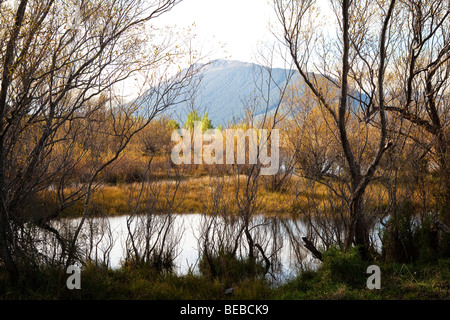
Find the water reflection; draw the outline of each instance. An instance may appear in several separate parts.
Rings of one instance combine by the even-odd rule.
[[[304,248],[301,238],[305,236],[310,236],[311,224],[304,220],[296,219],[266,218],[262,216],[255,216],[252,221],[251,231],[255,239],[264,249],[266,256],[270,258],[271,263],[270,278],[275,282],[282,282],[295,276],[304,269],[314,269],[320,265],[320,261],[314,258],[310,252]],[[145,219],[136,219],[130,220],[130,216],[118,216],[120,217],[97,218],[91,219],[86,222],[78,242],[80,250],[84,252],[84,256],[94,261],[105,264],[112,268],[119,268],[130,254],[129,235],[130,229],[139,231],[137,224],[142,224]],[[174,215],[172,237],[177,240],[174,247],[175,257],[175,272],[180,275],[185,274],[190,271],[197,272],[201,252],[202,236],[204,236],[204,228],[212,218],[201,214],[181,214]],[[59,222],[68,232],[79,223],[78,218]],[[245,257],[248,252],[245,241],[240,241],[238,251],[240,257]],[[375,227],[374,234],[375,244],[380,244]],[[315,241],[319,247],[324,244],[318,236]],[[210,238],[214,241],[220,241],[217,235],[211,234]],[[51,252],[48,245],[46,250]]]

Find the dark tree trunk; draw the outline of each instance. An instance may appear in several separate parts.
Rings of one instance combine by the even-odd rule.
[[[7,100],[8,91],[11,84],[12,74],[12,68],[14,60],[14,53],[17,41],[24,18],[28,0],[21,0],[18,6],[14,21],[14,26],[11,32],[10,37],[7,43],[5,52],[0,90],[0,179],[0,257],[4,264],[10,279],[13,283],[17,282],[19,277],[19,271],[12,255],[10,246],[14,243],[9,240],[15,235],[12,235],[11,222],[7,209],[7,200],[6,175],[7,169],[5,165],[6,155],[4,150],[5,146],[4,140],[5,138],[5,120],[8,113]]]
[[[19,278],[19,271],[17,266],[13,258],[10,248],[10,243],[9,239],[12,235],[10,233],[10,227],[9,223],[5,209],[0,209],[0,257],[3,262],[11,283],[17,283]]]
[[[367,259],[369,255],[370,249],[369,232],[367,223],[364,218],[364,215],[362,211],[362,196],[353,198],[351,202],[350,209],[350,222],[345,241],[345,249],[346,251],[353,245],[357,246],[360,253],[363,259]]]
[[[438,147],[441,176],[442,194],[443,199],[441,206],[441,219],[445,224],[450,225],[450,167],[447,161],[449,157],[448,150],[448,140],[444,133],[441,133],[438,137]]]

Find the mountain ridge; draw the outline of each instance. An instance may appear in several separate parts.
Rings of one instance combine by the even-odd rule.
[[[280,93],[277,86],[282,87],[287,81],[290,70],[278,68],[271,69],[270,88],[269,85],[269,74],[266,68],[258,64],[233,60],[225,60],[219,59],[203,65],[199,76],[201,79],[200,84],[196,93],[194,100],[187,103],[182,103],[177,106],[175,112],[179,121],[184,122],[188,113],[193,109],[197,110],[201,113],[207,112],[209,118],[214,126],[227,125],[231,122],[242,120],[245,116],[245,101],[251,99],[258,99],[261,94],[258,89],[262,89],[266,96],[270,96],[269,103],[261,103],[258,105],[254,105],[256,115],[260,114],[265,111],[266,106],[269,112],[274,109],[278,103],[280,97]]]

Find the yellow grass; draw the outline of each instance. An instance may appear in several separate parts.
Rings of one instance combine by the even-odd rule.
[[[150,210],[157,213],[163,213],[168,211],[171,200],[176,188],[176,182],[169,180],[161,180],[150,185],[146,184],[140,197],[141,183],[135,183],[103,186],[93,193],[91,198],[90,213],[96,215],[109,215],[113,216],[130,214],[134,209],[138,213],[144,213]],[[226,207],[226,211],[231,213],[238,212],[236,193],[238,181],[237,177],[227,176],[223,178],[205,176],[196,178],[188,178],[180,183],[172,207],[172,213],[208,213],[213,212],[214,196],[218,186],[222,186],[220,206]],[[328,206],[328,201],[331,197],[335,203],[339,200],[330,193],[326,186],[318,184],[314,185],[314,192],[296,181],[299,190],[296,198],[293,186],[284,192],[276,192],[268,190],[263,186],[259,187],[257,200],[256,213],[271,216],[289,216],[312,207],[316,210],[325,210]],[[374,184],[366,191],[374,206],[378,203],[387,204],[387,193],[378,185]],[[46,191],[39,200],[41,211],[50,208],[57,209],[56,192]],[[84,210],[84,199],[80,199],[77,203],[64,211],[64,216],[80,216]],[[240,198],[244,193],[246,176],[240,176]],[[149,205],[149,200],[155,198],[155,193],[157,198],[153,205]],[[68,194],[74,190],[66,190]],[[39,215],[46,214],[40,211]]]

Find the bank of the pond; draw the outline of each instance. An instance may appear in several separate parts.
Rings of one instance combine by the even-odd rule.
[[[173,274],[160,275],[147,268],[122,268],[115,270],[98,268],[93,265],[86,266],[81,273],[81,290],[67,290],[66,285],[66,273],[52,269],[47,269],[33,274],[32,281],[24,282],[19,287],[8,284],[5,272],[0,269],[0,299],[68,299],[101,300],[117,299],[148,300],[224,300],[228,299],[275,300],[359,299],[364,300],[419,300],[450,299],[450,260],[446,259],[430,264],[415,264],[381,263],[381,290],[368,290],[365,281],[367,275],[361,270],[361,274],[356,276],[350,272],[332,273],[340,262],[336,260],[324,265],[317,271],[308,271],[285,284],[274,289],[266,279],[242,279],[232,284],[233,294],[226,294],[229,285],[220,280],[192,273],[181,276]]]

